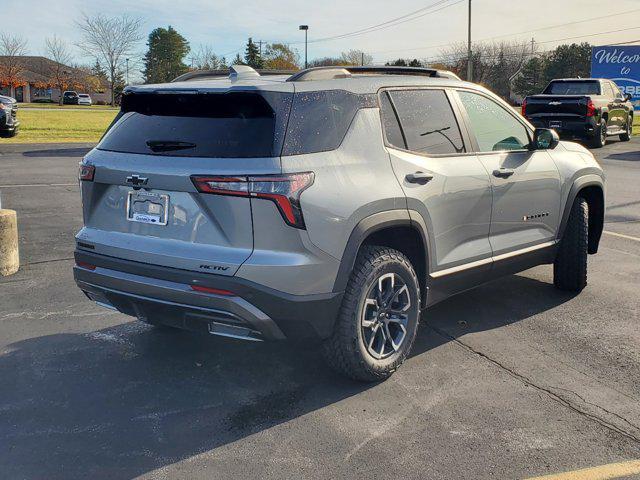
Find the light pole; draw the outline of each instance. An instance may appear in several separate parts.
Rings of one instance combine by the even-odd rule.
[[[471,31],[471,0],[468,0],[468,50],[467,77],[467,81],[472,82],[473,80],[472,54]]]
[[[129,58],[126,58],[126,84],[129,85]]]
[[[298,30],[304,30],[305,32],[305,70],[308,66],[307,50],[308,40],[308,32],[309,26],[307,25],[300,25]]]

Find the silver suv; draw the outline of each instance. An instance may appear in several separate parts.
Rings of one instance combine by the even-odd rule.
[[[490,91],[443,71],[405,68],[334,67],[304,70],[292,76],[262,76],[248,67],[232,67],[229,78],[198,76],[167,84],[130,87],[124,92],[121,112],[96,148],[80,164],[84,226],[77,235],[75,280],[91,300],[154,325],[163,325],[254,341],[320,337],[329,365],[355,379],[371,381],[387,378],[402,364],[411,349],[422,311],[452,295],[499,277],[542,264],[554,264],[554,283],[558,288],[578,292],[586,286],[587,254],[596,254],[604,222],[604,173],[588,150],[575,143],[561,142],[552,130],[536,129]]]

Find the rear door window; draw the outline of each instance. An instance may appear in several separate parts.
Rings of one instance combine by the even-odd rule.
[[[395,109],[391,103],[389,96],[389,92],[383,92],[380,97],[381,107],[381,113],[385,135],[387,142],[391,146],[403,149],[407,148]]]
[[[458,91],[461,101],[467,112],[471,128],[476,137],[480,152],[506,151],[513,150],[525,150],[530,142],[527,129],[511,113],[494,101],[482,95],[466,91]]]
[[[174,156],[234,158],[279,156],[282,143],[284,130],[291,103],[291,94],[274,92],[251,93],[241,92],[225,93],[164,94],[154,93],[135,93],[123,96],[122,115],[104,136],[97,149],[129,153]]]
[[[454,154],[464,152],[465,148],[457,121],[444,90],[416,89],[418,90],[400,90],[390,91],[389,95],[399,119],[407,149],[421,154]],[[387,135],[388,142],[395,147],[401,141],[395,133],[395,137]],[[385,109],[383,103],[383,113],[385,124],[394,120],[389,117],[389,108]]]

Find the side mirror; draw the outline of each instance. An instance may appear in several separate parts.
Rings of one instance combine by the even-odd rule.
[[[625,101],[630,101],[632,99],[632,95],[628,93],[627,93],[623,95],[625,96],[624,97]]]
[[[532,144],[533,150],[537,150],[554,149],[558,144],[560,140],[558,133],[554,130],[550,129],[539,128],[534,131],[534,138]]]

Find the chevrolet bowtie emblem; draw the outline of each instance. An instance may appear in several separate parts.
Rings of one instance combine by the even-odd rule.
[[[126,182],[134,186],[134,187],[138,186],[139,187],[147,184],[149,178],[145,177],[141,177],[138,175],[131,175],[126,178]]]

